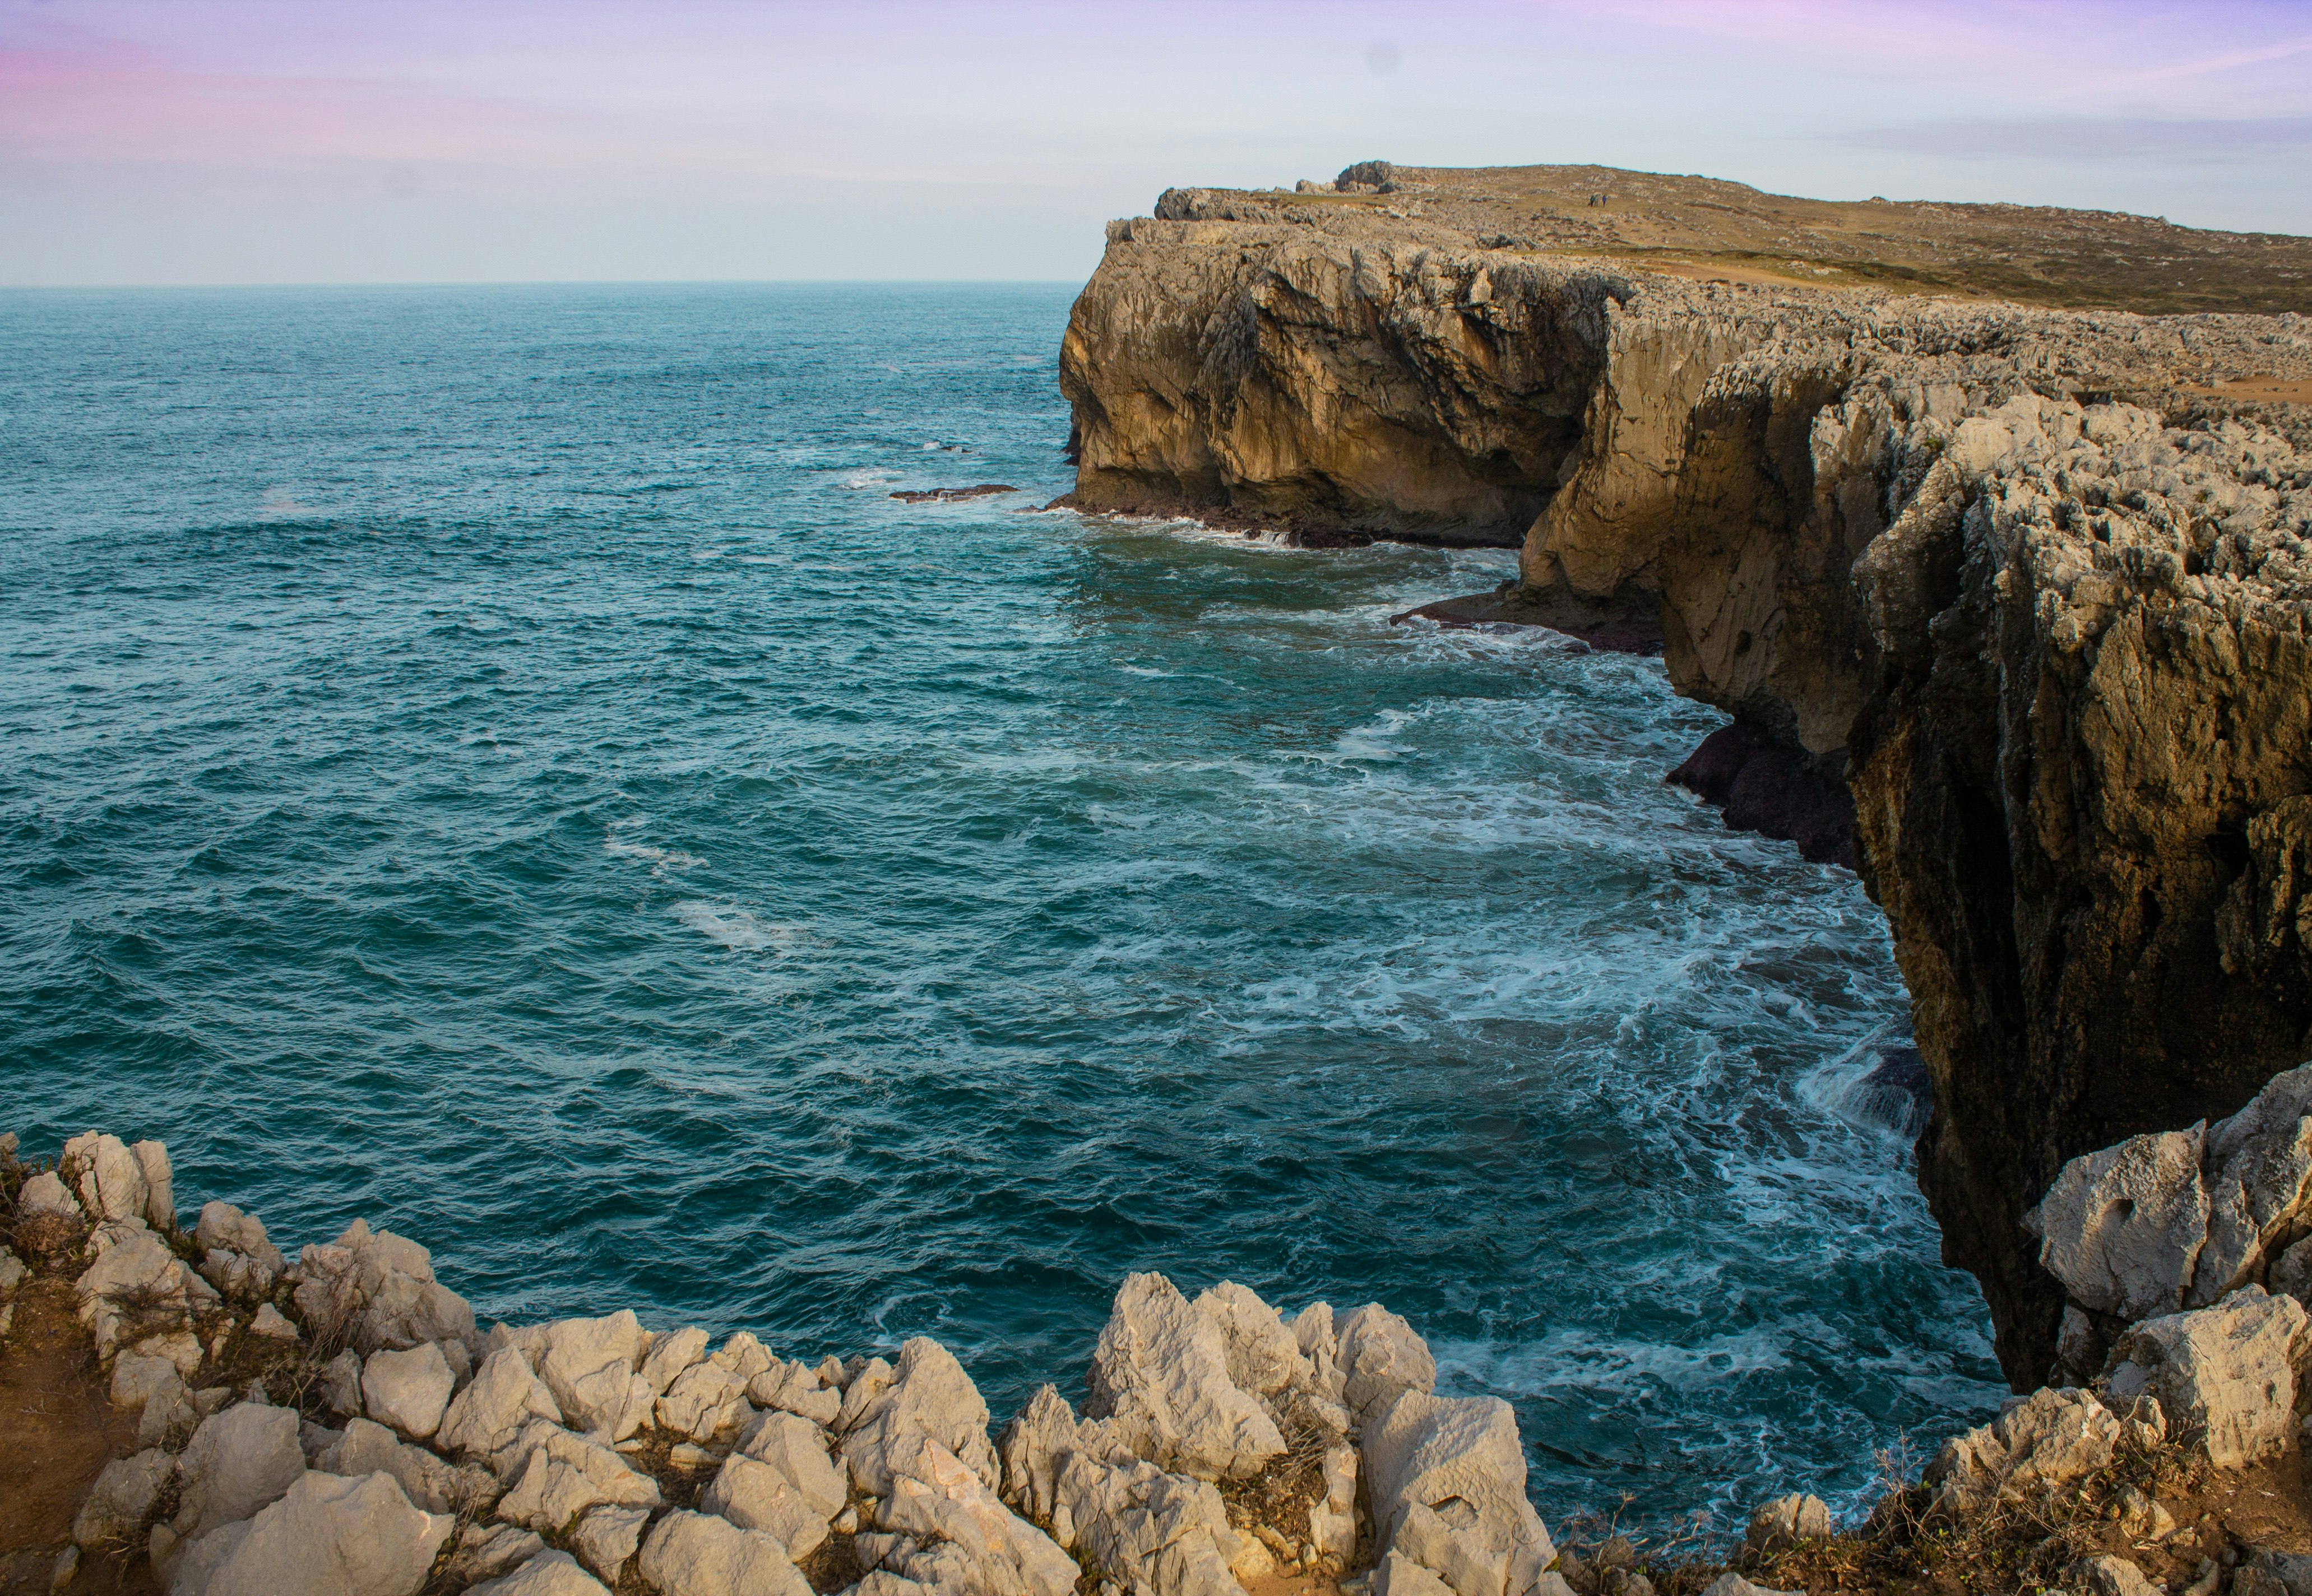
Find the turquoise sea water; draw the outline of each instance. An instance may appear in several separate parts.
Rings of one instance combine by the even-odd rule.
[[[1906,1025],[1882,921],[1852,877],[1722,827],[1660,778],[1719,719],[1671,695],[1657,662],[1563,651],[1543,639],[1389,628],[1393,610],[1501,580],[1510,555],[1397,548],[1305,553],[1177,528],[1029,512],[1069,485],[1054,358],[1071,294],[1064,288],[707,287],[0,295],[1,1122],[42,1149],[90,1125],[170,1142],[182,1196],[241,1201],[292,1247],[363,1216],[422,1240],[487,1321],[635,1308],[817,1356],[937,1335],[973,1369],[1000,1418],[1047,1377],[1073,1397],[1120,1275],[1161,1269],[1190,1292],[1227,1276],[1286,1305],[1384,1300],[1431,1337],[1448,1387],[1517,1404],[1542,1513],[1715,1511],[1721,1529],[1769,1489],[1862,1490],[1875,1448],[1981,1417],[2000,1394],[1972,1280],[1942,1269],[1902,1136],[1854,1110],[1852,1086]],[[890,492],[992,480],[1023,493],[910,508]]]

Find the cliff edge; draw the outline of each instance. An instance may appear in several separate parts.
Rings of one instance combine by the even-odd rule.
[[[2312,1042],[2312,241],[2195,233],[2141,219],[2002,207],[1823,206],[1695,180],[1571,168],[1442,173],[1364,164],[1299,195],[1171,190],[1152,217],[1111,223],[1107,256],[1071,316],[1060,375],[1073,408],[1081,509],[1196,516],[1326,544],[1386,538],[1519,547],[1519,581],[1455,612],[1626,637],[1651,614],[1675,687],[1736,718],[1684,775],[1737,817],[1855,867],[1888,915],[1934,1092],[1919,1169],[1950,1260],[1983,1281],[2009,1378],[2027,1391],[2054,1365],[2062,1299],[2024,1221],[2068,1159],[2128,1137],[2231,1113]],[[1779,227],[1773,262],[1738,243]],[[2134,294],[2106,258],[2134,249]],[[1558,190],[1607,196],[1580,218]],[[1889,279],[1949,290],[1934,297],[1887,291]]]

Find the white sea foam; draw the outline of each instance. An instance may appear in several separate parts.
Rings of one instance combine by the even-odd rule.
[[[719,945],[738,952],[784,951],[801,936],[801,927],[764,923],[746,910],[691,900],[673,903],[670,911],[679,922]]]
[[[652,878],[665,879],[668,872],[693,868],[705,863],[701,858],[680,850],[661,849],[649,844],[622,841],[617,834],[619,831],[644,823],[647,817],[636,816],[610,824],[605,830],[604,851],[615,857],[635,859],[651,862]]]

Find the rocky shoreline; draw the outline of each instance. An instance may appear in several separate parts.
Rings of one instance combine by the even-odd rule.
[[[2104,1596],[2151,1596],[2160,1573],[2176,1596],[2306,1596],[2312,1592],[2312,1499],[2304,1489],[2302,1411],[2311,1387],[2312,1103],[2311,1065],[2278,1078],[2235,1120],[2132,1141],[2071,1164],[2036,1216],[2046,1265],[2076,1297],[2063,1346],[2076,1377],[1944,1443],[1918,1478],[1898,1466],[1868,1522],[1840,1531],[1820,1500],[1795,1494],[1761,1505],[1741,1546],[1637,1542],[1609,1521],[1549,1530],[1531,1500],[1515,1414],[1500,1399],[1439,1394],[1435,1360],[1414,1327],[1379,1304],[1281,1312],[1227,1281],[1190,1298],[1159,1274],[1127,1276],[1098,1340],[1081,1407],[1046,1384],[1000,1429],[959,1360],[931,1339],[815,1362],[788,1359],[752,1334],[646,1328],[635,1313],[485,1330],[415,1242],[357,1221],[332,1242],[284,1252],[256,1217],[213,1199],[182,1229],[165,1147],[88,1132],[48,1162],[20,1162],[14,1135],[0,1136],[0,1372],[27,1332],[19,1313],[68,1314],[85,1374],[117,1417],[71,1439],[105,1461],[33,1555],[48,1589],[161,1589],[179,1596],[658,1593],[661,1596],[1774,1596],[1774,1581],[1814,1590],[1900,1587],[1890,1568],[1956,1592],[1980,1562]]]

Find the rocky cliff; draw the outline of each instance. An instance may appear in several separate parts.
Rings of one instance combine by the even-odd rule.
[[[1651,612],[1675,686],[1737,718],[1685,778],[1756,825],[1853,863],[1888,915],[1934,1092],[1920,1171],[1952,1260],[1983,1280],[2009,1376],[2027,1390],[2052,1365],[2062,1300],[2022,1221],[2068,1158],[2124,1137],[2235,1111],[2312,1042],[2312,323],[2299,314],[2153,316],[1683,275],[1472,231],[1385,173],[1393,192],[1365,200],[1173,192],[1152,218],[1111,224],[1108,254],[1070,319],[1061,379],[1074,409],[1080,506],[1277,526],[1314,543],[1393,537],[1519,546],[1519,581],[1456,612],[1597,632],[1601,618]]]

